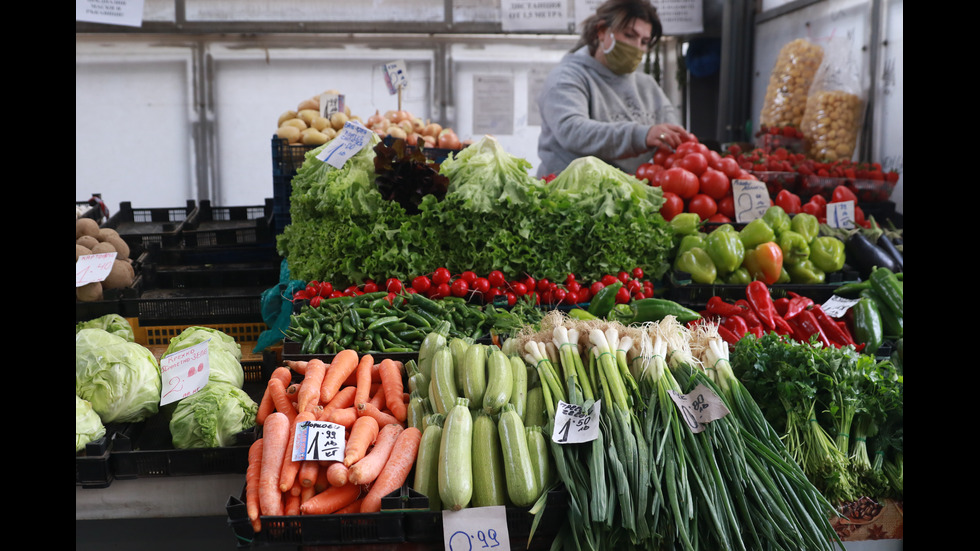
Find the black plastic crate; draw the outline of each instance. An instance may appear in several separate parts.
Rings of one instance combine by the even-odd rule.
[[[689,274],[679,271],[675,271],[670,274],[670,283],[665,292],[664,297],[688,307],[697,309],[704,306],[712,296],[719,296],[728,301],[733,301],[746,298],[746,284],[703,284],[691,283]],[[775,284],[768,286],[773,299],[788,297],[791,292],[807,297],[818,303],[822,303],[831,298],[838,287],[846,282],[857,280],[857,274],[850,270],[844,270],[828,274],[825,284]]]
[[[282,262],[274,242],[242,245],[235,245],[215,247],[191,248],[161,248],[150,251],[146,265],[157,266],[204,265],[222,266],[229,264],[264,264],[279,270]]]
[[[258,287],[269,288],[278,284],[280,279],[280,269],[278,263],[262,263],[195,264],[191,265],[173,265],[153,264],[146,267],[143,272],[145,289],[182,289],[244,287]]]
[[[190,319],[202,324],[243,323],[262,322],[261,293],[269,287],[252,287],[248,288],[230,287],[220,288],[157,289],[143,292],[140,297],[133,299],[123,299],[122,304],[124,317],[135,317],[145,324],[160,325],[181,324]]]
[[[273,236],[272,229],[273,199],[268,198],[263,205],[222,207],[212,206],[210,200],[202,200],[189,218],[185,221],[181,236],[181,242],[185,248],[204,247],[218,247],[271,242]]]
[[[105,488],[110,486],[113,479],[109,458],[109,437],[107,429],[107,435],[87,444],[83,450],[76,453],[76,485],[85,488]]]
[[[147,250],[157,247],[175,247],[180,245],[179,237],[185,221],[191,216],[196,207],[195,200],[188,200],[186,206],[180,207],[152,208],[133,208],[130,201],[120,202],[120,210],[111,216],[102,226],[115,229],[131,248],[134,252]]]

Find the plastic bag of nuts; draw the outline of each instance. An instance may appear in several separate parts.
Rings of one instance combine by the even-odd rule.
[[[805,39],[797,39],[788,43],[781,49],[771,73],[760,117],[760,127],[772,127],[799,126],[805,113],[807,98],[814,78],[821,64],[824,54],[821,46]]]
[[[806,103],[806,107],[800,128],[805,137],[806,156],[821,161],[828,162],[851,159],[855,150],[862,121],[863,110],[862,89],[857,64],[850,53],[850,41],[837,39],[826,47],[827,52],[811,86]]]

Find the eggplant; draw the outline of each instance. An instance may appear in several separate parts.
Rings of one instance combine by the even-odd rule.
[[[883,233],[878,239],[876,244],[890,255],[898,266],[898,270],[892,270],[898,272],[903,270],[904,261],[903,257],[903,253],[899,251],[892,239]]]
[[[853,232],[845,241],[845,251],[847,263],[856,269],[863,279],[867,279],[874,267],[883,267],[895,272],[902,272],[901,267],[892,257],[889,253],[860,232]]]

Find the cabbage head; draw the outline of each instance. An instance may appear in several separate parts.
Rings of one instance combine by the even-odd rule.
[[[90,402],[104,424],[142,421],[158,412],[162,386],[160,368],[155,356],[145,347],[102,329],[88,328],[76,332],[76,395]]]
[[[76,395],[76,453],[84,449],[88,443],[102,438],[106,434],[106,429],[99,416],[92,407],[91,403],[83,399]]]
[[[76,323],[76,333],[82,329],[89,328],[100,328],[124,338],[129,341],[135,341],[135,337],[133,329],[129,322],[122,316],[116,313],[111,313],[86,321]]]
[[[241,362],[242,354],[240,345],[229,335],[217,329],[200,326],[192,326],[186,328],[179,334],[171,339],[164,355],[168,355],[209,340],[208,344],[209,382],[224,382],[240,388],[244,386],[245,375]]]
[[[210,382],[198,392],[180,400],[174,410],[169,424],[174,447],[178,449],[224,447],[234,444],[236,434],[255,426],[255,421],[258,405],[244,390],[230,384],[219,382]]]

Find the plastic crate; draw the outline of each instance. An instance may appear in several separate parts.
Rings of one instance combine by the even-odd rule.
[[[800,174],[796,172],[770,171],[754,171],[750,173],[766,184],[770,197],[775,198],[778,193],[784,189],[796,194],[799,187]]]
[[[141,252],[156,247],[180,246],[179,235],[187,218],[191,216],[196,207],[194,200],[188,200],[186,206],[180,207],[158,208],[133,208],[130,201],[120,203],[120,210],[111,216],[102,226],[115,229],[131,248],[135,252]]]
[[[144,291],[138,298],[122,300],[122,316],[139,318],[142,323],[160,325],[172,325],[184,323],[188,320],[195,320],[200,324],[253,323],[263,322],[261,294],[266,288],[252,287],[246,288],[230,287],[226,288],[183,289],[159,289]]]
[[[875,203],[885,201],[889,199],[897,183],[879,180],[827,177],[821,177],[814,175],[805,175],[800,179],[799,194],[808,198],[817,195],[821,195],[830,202],[832,198],[833,190],[839,186],[843,186],[851,190],[858,199],[858,203]]]
[[[151,264],[143,269],[143,284],[145,289],[198,289],[240,287],[259,287],[265,289],[278,285],[280,277],[280,269],[277,263],[236,263],[214,264],[176,265]]]
[[[185,222],[180,237],[184,248],[205,247],[216,247],[270,242],[272,238],[273,199],[268,198],[264,205],[250,206],[218,207],[212,206],[210,200],[202,200],[191,216]]]
[[[111,485],[113,478],[109,460],[109,437],[107,428],[107,435],[87,444],[83,450],[76,453],[76,485],[85,488],[105,488]]]
[[[671,283],[665,291],[664,297],[697,311],[703,308],[712,296],[718,296],[728,301],[732,301],[746,298],[746,284],[702,284],[690,283],[689,275],[683,272],[675,271],[670,274]],[[775,284],[768,286],[773,299],[788,297],[791,292],[810,298],[817,303],[822,303],[829,299],[834,294],[834,290],[843,283],[857,280],[857,274],[851,270],[847,269],[838,272],[831,273],[826,275],[826,284]]]
[[[210,265],[221,266],[229,264],[265,264],[279,269],[282,262],[274,242],[242,245],[235,245],[214,247],[174,248],[161,248],[150,251],[146,264],[154,266],[202,265]]]

